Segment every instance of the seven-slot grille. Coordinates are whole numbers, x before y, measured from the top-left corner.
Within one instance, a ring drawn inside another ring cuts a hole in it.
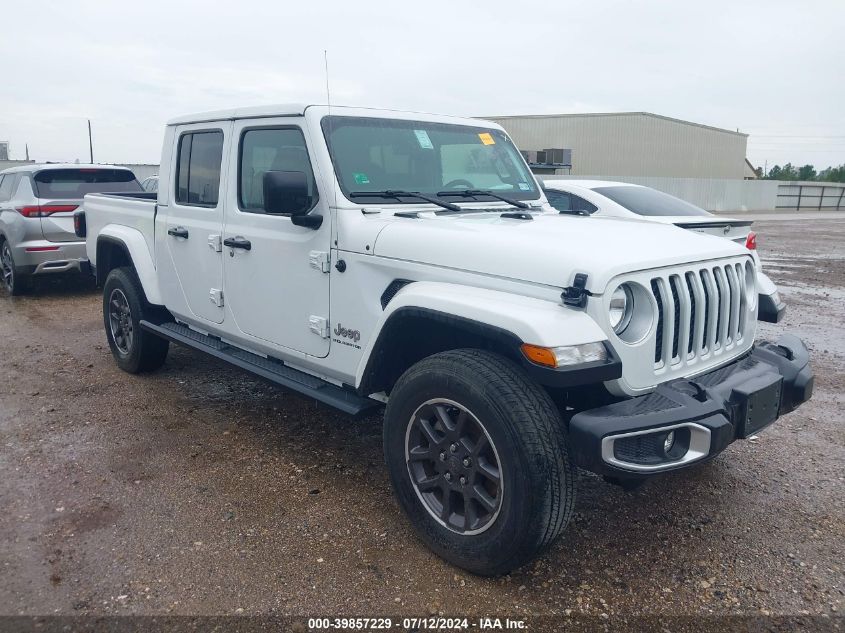
[[[745,269],[742,263],[727,263],[653,277],[649,283],[657,305],[657,325],[654,357],[655,367],[666,367],[730,348],[742,341],[746,332],[748,312]]]

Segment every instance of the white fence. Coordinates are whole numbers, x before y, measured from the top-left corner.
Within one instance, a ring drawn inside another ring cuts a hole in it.
[[[538,177],[543,180],[598,180],[627,182],[651,187],[675,196],[710,211],[770,211],[778,208],[789,209],[813,210],[836,209],[845,210],[845,183],[791,182],[764,180],[713,179],[658,177],[626,177],[547,175]]]

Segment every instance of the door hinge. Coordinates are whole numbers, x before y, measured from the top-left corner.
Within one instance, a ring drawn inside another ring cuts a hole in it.
[[[310,251],[309,255],[310,265],[311,267],[324,273],[328,273],[330,270],[330,257],[328,252],[320,251]]]
[[[209,293],[210,301],[218,307],[222,307],[224,304],[224,298],[222,289],[216,289],[212,288]]]
[[[309,327],[312,332],[318,335],[322,338],[328,338],[330,333],[327,318],[311,315],[309,318]]]
[[[213,234],[208,236],[208,245],[213,251],[218,252],[222,252],[222,236]]]

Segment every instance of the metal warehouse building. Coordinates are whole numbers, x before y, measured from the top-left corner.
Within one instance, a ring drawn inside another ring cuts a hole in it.
[[[618,177],[647,176],[741,179],[749,175],[746,164],[747,134],[643,112],[622,113],[504,116],[482,117],[496,122],[504,127],[538,174],[563,174]]]

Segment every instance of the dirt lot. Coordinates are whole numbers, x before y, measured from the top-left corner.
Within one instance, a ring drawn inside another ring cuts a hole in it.
[[[734,444],[718,460],[684,473],[665,476],[630,494],[589,475],[581,475],[577,516],[550,552],[531,567],[498,580],[473,577],[442,562],[417,541],[391,495],[381,453],[380,419],[353,422],[193,352],[173,347],[165,369],[142,378],[124,374],[114,365],[103,335],[99,293],[85,284],[50,281],[25,298],[0,300],[0,614],[150,614],[445,615],[610,614],[827,614],[836,618],[845,608],[845,394],[845,219],[820,219],[811,221],[769,220],[756,225],[768,270],[790,306],[784,323],[761,328],[766,337],[787,329],[801,334],[811,349],[817,379],[814,400],[751,441]]]

